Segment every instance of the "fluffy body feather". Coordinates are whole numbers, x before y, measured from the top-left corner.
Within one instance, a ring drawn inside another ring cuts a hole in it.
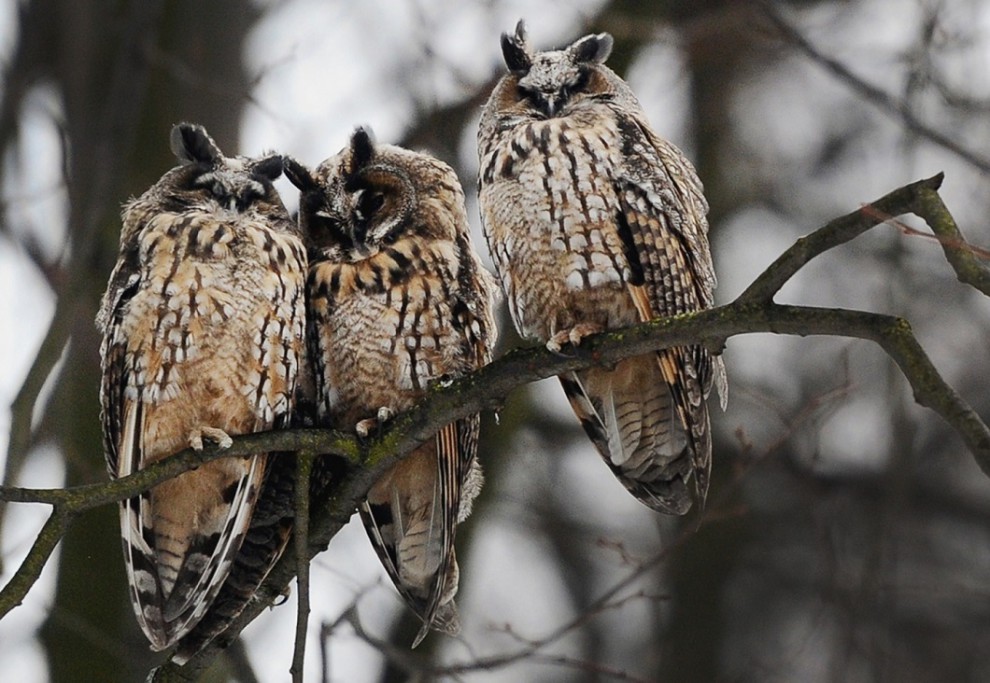
[[[383,420],[413,406],[432,382],[468,373],[489,362],[496,334],[491,309],[496,287],[471,247],[462,189],[450,167],[430,157],[388,145],[376,145],[366,131],[358,129],[349,146],[312,172],[289,160],[285,174],[301,189],[300,220],[308,242],[310,262],[308,285],[310,354],[314,364],[318,417],[322,424],[353,426],[365,435]],[[459,576],[453,544],[457,523],[466,517],[482,483],[476,456],[480,417],[475,416],[450,424],[387,472],[371,489],[359,509],[373,546],[403,598],[424,622],[414,646],[432,629],[455,633],[458,625],[454,601]]]
[[[707,238],[707,206],[697,174],[678,149],[654,133],[630,88],[604,64],[613,44],[609,34],[589,35],[560,51],[531,52],[521,21],[514,35],[503,35],[502,49],[509,72],[499,81],[483,112],[479,132],[479,189],[483,227],[518,332],[555,350],[592,333],[712,306],[716,281]],[[597,368],[560,376],[569,402],[609,467],[632,494],[655,510],[685,514],[694,500],[705,501],[712,456],[706,399],[714,381],[724,398],[726,382],[721,361],[700,347],[681,347],[630,358],[609,369]]]
[[[124,206],[120,251],[97,321],[104,336],[102,348],[102,415],[105,449],[110,476],[123,477],[190,446],[201,449],[205,438],[229,446],[231,436],[279,427],[289,420],[304,341],[305,250],[270,181],[281,173],[281,158],[275,155],[260,159],[226,158],[202,127],[182,123],[172,131],[172,148],[182,165],[167,172],[152,188]],[[139,624],[155,650],[170,648],[204,619],[239,554],[269,468],[266,453],[248,457],[220,459],[183,474],[121,504],[121,527],[131,598]],[[269,567],[285,545],[282,537],[263,561]]]

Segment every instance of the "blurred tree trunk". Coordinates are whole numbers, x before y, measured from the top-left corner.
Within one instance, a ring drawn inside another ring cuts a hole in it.
[[[92,321],[117,253],[120,202],[141,192],[176,162],[167,148],[170,125],[186,119],[205,124],[227,153],[236,154],[239,115],[249,88],[241,57],[245,38],[257,12],[246,0],[222,0],[214,3],[90,0],[34,0],[21,8],[19,41],[9,71],[17,88],[8,90],[8,97],[21,98],[37,83],[51,83],[61,96],[71,254],[63,269],[54,322],[71,340],[64,352],[65,362],[41,425],[43,438],[56,440],[66,460],[66,486],[105,479],[99,422],[99,336]],[[138,629],[126,595],[116,510],[105,507],[81,518],[62,542],[53,606],[41,633],[53,682],[136,680],[147,672],[152,655]],[[1,140],[5,145],[13,139],[18,102],[7,100]]]
[[[692,160],[704,184],[710,207],[711,234],[716,234],[724,217],[749,200],[735,183],[724,162],[733,148],[732,96],[740,75],[761,59],[761,47],[765,47],[765,37],[748,29],[756,19],[756,8],[715,0],[687,4],[636,0],[615,0],[601,16],[602,26],[626,27],[626,32],[619,32],[611,65],[620,72],[655,31],[646,27],[670,26],[680,33],[690,85],[688,123],[693,140]],[[720,521],[703,528],[672,556],[669,564],[658,569],[669,581],[671,601],[661,606],[658,622],[666,625],[658,634],[660,657],[651,657],[643,661],[659,663],[654,674],[658,680],[707,681],[718,680],[725,618],[721,601],[722,590],[747,542],[744,523]],[[731,444],[715,443],[711,491],[717,493],[730,483]]]

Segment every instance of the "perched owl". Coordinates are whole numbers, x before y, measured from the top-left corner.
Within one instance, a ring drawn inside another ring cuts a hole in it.
[[[557,352],[566,344],[579,344],[583,336],[652,319],[711,307],[716,283],[707,235],[707,206],[697,174],[679,150],[653,132],[635,96],[625,82],[603,64],[613,47],[610,34],[587,35],[560,51],[532,52],[521,21],[513,35],[502,34],[502,49],[508,72],[496,86],[483,112],[478,136],[480,205],[484,230],[516,327],[522,336],[538,340]],[[559,377],[566,395],[583,426],[616,476],[634,496],[653,509],[674,514],[686,514],[694,499],[705,500],[711,464],[711,440],[706,399],[714,382],[724,398],[726,384],[721,360],[699,346],[671,348]]]
[[[300,221],[309,248],[308,311],[310,352],[316,377],[317,411],[321,424],[354,427],[359,435],[367,435],[393,414],[412,408],[431,382],[468,373],[489,362],[496,334],[491,305],[498,286],[482,266],[471,245],[462,189],[451,167],[429,156],[374,142],[367,129],[357,129],[346,148],[311,172],[287,158],[285,175],[301,190]],[[371,489],[359,509],[374,548],[402,596],[424,623],[413,645],[417,645],[431,628],[452,633],[459,627],[453,599],[459,579],[453,544],[457,524],[466,517],[482,483],[476,453],[480,419],[477,415],[450,424],[388,471]]]
[[[284,426],[289,418],[305,341],[305,248],[271,181],[282,173],[282,159],[277,154],[258,159],[226,158],[201,126],[181,123],[172,130],[171,146],[180,163],[141,196],[125,204],[119,254],[96,322],[102,331],[102,418],[105,450],[111,477],[123,477],[190,446],[201,450],[205,438],[227,447],[232,436]],[[279,460],[260,453],[252,456],[220,459],[183,474],[121,504],[120,511],[126,569],[137,620],[155,650],[167,649],[194,629],[210,608],[233,566],[251,566],[262,578],[284,547],[288,532],[281,512],[270,499],[262,507],[273,513],[251,532],[252,518],[267,474]],[[238,557],[243,552],[264,553],[262,557]],[[176,656],[180,661],[193,653],[187,648]],[[240,612],[226,600],[226,611]]]

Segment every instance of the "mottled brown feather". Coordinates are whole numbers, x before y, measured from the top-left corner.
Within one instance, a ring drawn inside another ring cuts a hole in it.
[[[561,339],[576,342],[588,331],[617,328],[647,320],[706,308],[712,305],[715,279],[707,235],[707,206],[697,174],[678,149],[654,133],[629,86],[603,64],[612,45],[608,34],[589,35],[560,51],[531,52],[521,31],[502,40],[509,71],[497,84],[483,112],[479,128],[479,197],[484,231],[519,334],[557,348]],[[662,511],[683,515],[695,499],[704,500],[712,454],[706,397],[714,382],[724,396],[725,381],[721,362],[701,346],[663,350],[624,362],[610,373],[597,368],[560,377],[566,396],[598,450],[623,484],[644,503]]]
[[[102,331],[102,417],[107,463],[112,477],[125,476],[192,445],[201,448],[204,437],[226,444],[229,436],[271,428],[285,422],[291,411],[303,345],[305,252],[297,231],[271,184],[272,159],[224,158],[203,128],[183,123],[172,138],[182,165],[170,171],[141,196],[125,204],[119,259],[110,279],[97,321]],[[239,557],[267,471],[267,453],[249,457],[217,460],[174,478],[121,505],[121,524],[132,603],[139,623],[155,650],[169,648],[203,620]]]
[[[372,428],[379,416],[396,414],[414,406],[432,382],[469,373],[489,361],[496,334],[491,307],[495,289],[471,247],[462,189],[450,167],[428,156],[373,142],[367,132],[360,129],[346,148],[311,172],[291,160],[288,175],[302,191],[300,221],[309,243],[309,344],[315,370],[318,422],[339,427]],[[371,489],[359,509],[374,548],[403,598],[424,622],[416,643],[431,629],[452,632],[458,627],[453,598],[457,590],[458,570],[453,546],[457,522],[466,515],[482,481],[476,459],[478,416],[449,425],[391,469]]]

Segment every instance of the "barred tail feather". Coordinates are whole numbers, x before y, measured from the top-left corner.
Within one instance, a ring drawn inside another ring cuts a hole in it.
[[[249,526],[265,465],[264,455],[245,459],[242,466],[216,461],[157,486],[149,492],[123,502],[120,507],[122,537],[131,598],[137,620],[155,651],[167,649],[192,629],[206,613],[225,580]],[[117,476],[125,476],[143,467],[145,410],[139,401],[126,406]],[[181,510],[201,510],[200,501],[173,508],[176,498],[168,492],[189,490],[189,484],[204,476],[208,482],[232,476],[236,477],[224,491],[222,500],[204,499],[203,503],[217,511],[212,523],[198,528]],[[231,467],[243,469],[239,477],[230,471]]]
[[[560,380],[566,396],[585,430],[617,478],[636,498],[653,509],[670,514],[686,514],[696,497],[704,498],[699,486],[707,487],[707,468],[710,461],[710,443],[707,439],[708,428],[707,409],[703,403],[688,416],[689,421],[703,420],[686,430],[674,392],[665,380],[655,353],[620,361],[613,369],[596,368],[560,376]]]
[[[455,634],[460,628],[453,599],[457,589],[458,571],[453,545],[458,516],[461,511],[462,458],[458,428],[455,424],[443,428],[434,440],[425,444],[386,473],[372,488],[359,510],[373,546],[394,584],[407,603],[422,620],[423,624],[414,641],[413,647],[419,644],[431,629]]]
[[[182,637],[171,659],[181,666],[216,639],[222,647],[227,647],[234,638],[223,635],[230,622],[237,617],[254,597],[258,589],[286,548],[292,529],[294,514],[293,506],[296,459],[291,453],[274,453],[269,456],[265,481],[255,509],[250,528],[232,565],[229,574],[206,615],[188,634]]]

